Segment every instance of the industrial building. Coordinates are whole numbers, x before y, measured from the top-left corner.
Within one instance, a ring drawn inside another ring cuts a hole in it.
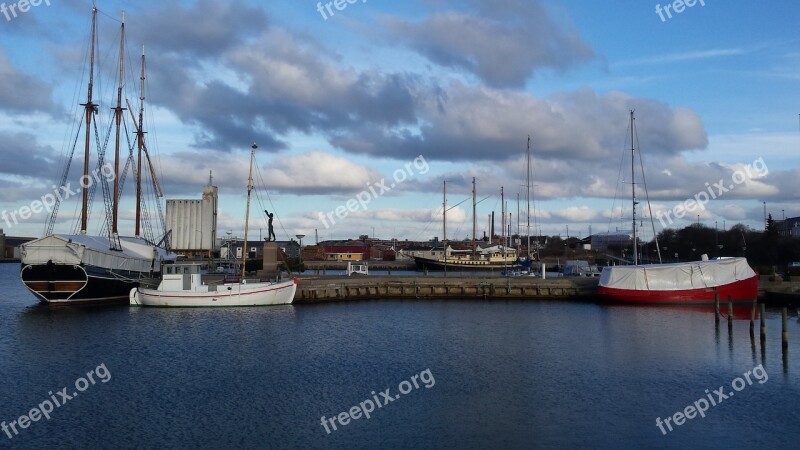
[[[166,200],[166,228],[172,232],[171,237],[172,248],[177,254],[190,258],[197,256],[210,257],[215,248],[217,237],[218,187],[213,185],[213,178],[209,174],[209,184],[203,188],[202,200]]]

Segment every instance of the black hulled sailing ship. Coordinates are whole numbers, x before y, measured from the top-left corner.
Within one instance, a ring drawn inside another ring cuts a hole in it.
[[[133,157],[133,145],[130,150],[124,170],[120,172],[120,126],[124,118],[122,102],[125,26],[123,17],[120,34],[119,63],[119,81],[112,125],[116,124],[113,191],[107,180],[95,176],[96,182],[82,189],[80,224],[73,234],[52,234],[62,198],[58,196],[45,230],[45,237],[21,245],[21,280],[43,303],[52,304],[106,303],[113,302],[128,303],[130,289],[141,286],[156,286],[160,279],[162,263],[174,260],[176,256],[168,250],[168,235],[165,231],[162,211],[158,198],[155,202],[162,233],[161,241],[156,244],[146,203],[142,202],[143,153],[147,161],[153,192],[159,197],[163,196],[144,140],[143,121],[144,101],[145,59],[142,53],[141,68],[138,124],[128,101],[128,108],[136,134],[137,161]],[[87,95],[82,122],[85,131],[82,180],[89,180],[91,136],[95,136],[97,174],[105,165],[105,150],[111,131],[110,125],[103,141],[94,118],[99,112],[98,105],[93,102],[93,90],[97,21],[97,8],[93,5]],[[122,185],[130,167],[136,179],[136,216],[135,235],[131,237],[120,236],[118,232],[119,201]],[[92,200],[99,184],[101,188],[105,212],[99,235],[89,235],[87,229]],[[61,186],[68,186],[69,169],[75,150],[74,144],[71,154],[67,155]],[[73,142],[78,143],[77,134]]]
[[[477,217],[476,212],[476,182],[473,176],[472,185],[472,249],[454,250],[448,245],[447,236],[447,212],[446,181],[443,182],[443,201],[442,205],[443,217],[442,223],[444,239],[440,251],[433,249],[430,256],[414,256],[415,264],[418,270],[445,271],[449,270],[466,271],[481,271],[504,270],[514,265],[517,259],[517,250],[506,245],[506,239],[504,233],[501,239],[501,243],[484,248],[477,245],[476,236]],[[505,218],[505,209],[502,214]],[[501,198],[503,192],[501,187]],[[504,204],[503,199],[500,204]]]

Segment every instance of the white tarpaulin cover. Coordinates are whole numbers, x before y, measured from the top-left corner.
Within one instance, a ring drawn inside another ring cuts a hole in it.
[[[22,264],[45,264],[51,261],[56,264],[71,264],[75,265],[84,264],[115,270],[133,271],[140,272],[160,271],[160,267],[163,260],[175,259],[175,255],[170,253],[163,249],[150,244],[141,238],[129,237],[120,237],[121,250],[110,250],[110,241],[107,237],[79,235],[53,235],[31,241],[21,246]]]
[[[702,288],[710,288],[728,284],[753,277],[755,273],[744,258],[727,258],[715,260],[690,262],[683,263],[604,267],[601,274],[599,285],[608,288],[631,290],[650,291],[688,290]]]

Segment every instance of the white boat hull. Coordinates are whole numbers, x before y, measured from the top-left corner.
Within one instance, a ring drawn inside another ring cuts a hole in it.
[[[192,290],[172,291],[167,291],[139,288],[132,289],[130,293],[130,304],[138,306],[177,307],[220,307],[280,305],[292,303],[297,289],[297,279],[275,283],[242,283],[220,285],[216,286],[216,291],[211,291],[208,285],[201,285]]]

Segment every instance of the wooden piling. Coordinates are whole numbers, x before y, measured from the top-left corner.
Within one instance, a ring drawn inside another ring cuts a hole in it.
[[[765,316],[765,307],[764,303],[760,303],[760,336],[762,340],[765,339],[766,335]]]
[[[720,316],[719,293],[715,293],[714,297],[715,311],[715,323],[719,325],[720,317]]]
[[[728,320],[729,324],[731,324],[733,320],[733,301],[732,296],[728,295]]]
[[[753,299],[751,310],[750,323],[750,333],[752,339],[754,336],[754,323],[756,311],[756,307],[757,299]]]
[[[728,334],[730,339],[732,339],[733,325],[733,316],[734,318],[733,309],[733,305],[732,296],[728,296],[727,312],[727,316]],[[730,343],[732,344],[732,340]]]
[[[785,306],[782,310],[782,343],[783,347],[788,347],[788,327],[787,320],[788,314],[787,309]]]

